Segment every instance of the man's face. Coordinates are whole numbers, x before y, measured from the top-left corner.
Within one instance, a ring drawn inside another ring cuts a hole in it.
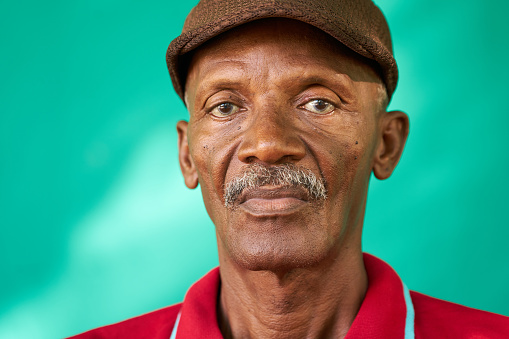
[[[190,114],[189,124],[179,122],[180,159],[187,186],[193,187],[200,183],[206,208],[216,227],[220,260],[232,260],[243,267],[254,270],[282,270],[316,265],[324,260],[332,260],[344,249],[360,251],[361,231],[369,179],[382,140],[383,86],[374,70],[322,32],[305,24],[286,19],[270,19],[247,24],[223,34],[196,52],[190,65],[186,86],[186,100]],[[225,189],[252,167],[255,175],[259,168],[272,169],[283,165],[315,178],[324,185],[327,197],[312,197],[305,185],[284,185],[270,181],[242,190],[225,204]]]

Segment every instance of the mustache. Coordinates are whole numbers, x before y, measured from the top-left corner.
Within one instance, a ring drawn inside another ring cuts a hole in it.
[[[327,197],[326,182],[322,175],[319,179],[311,170],[304,167],[289,163],[270,167],[255,163],[246,168],[241,175],[231,180],[225,187],[224,196],[223,195],[225,207],[233,207],[235,202],[245,189],[254,189],[262,186],[269,185],[288,187],[300,187],[306,190],[310,200],[325,200]]]

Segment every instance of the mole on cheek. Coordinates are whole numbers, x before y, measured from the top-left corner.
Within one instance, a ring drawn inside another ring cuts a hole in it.
[[[355,141],[356,146],[358,143],[358,141]]]

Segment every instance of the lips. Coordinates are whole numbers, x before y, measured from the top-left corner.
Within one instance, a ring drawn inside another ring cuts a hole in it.
[[[293,213],[309,204],[308,195],[305,189],[296,187],[285,187],[263,186],[255,189],[247,189],[239,196],[239,207],[248,213],[257,216],[273,216],[289,214]]]

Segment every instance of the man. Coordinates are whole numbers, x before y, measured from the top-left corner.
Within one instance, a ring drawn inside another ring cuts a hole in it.
[[[509,318],[437,300],[408,290],[388,264],[361,251],[361,237],[370,173],[381,179],[389,178],[402,154],[410,123],[405,112],[385,111],[397,83],[397,67],[393,57],[389,31],[382,14],[370,0],[266,0],[249,2],[244,0],[203,0],[190,12],[181,36],[171,43],[167,53],[168,66],[175,89],[189,110],[190,120],[178,122],[180,166],[187,186],[194,189],[200,184],[206,208],[216,228],[220,266],[196,283],[189,291],[183,303],[136,318],[85,333],[77,338],[445,338],[508,338]]]

